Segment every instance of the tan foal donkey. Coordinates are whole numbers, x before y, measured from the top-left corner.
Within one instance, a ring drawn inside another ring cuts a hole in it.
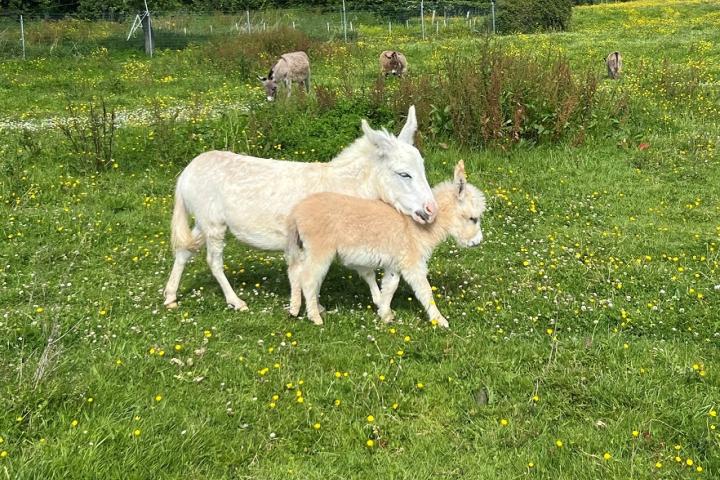
[[[427,264],[435,247],[449,236],[453,236],[459,245],[469,247],[477,245],[483,240],[480,220],[486,208],[485,195],[467,182],[462,159],[455,168],[454,181],[446,181],[433,188],[433,194],[438,204],[438,211],[435,223],[421,225],[382,201],[363,199],[335,193],[319,193],[309,196],[294,207],[288,219],[288,241],[286,252],[291,290],[290,315],[298,316],[304,294],[308,317],[317,325],[322,324],[318,296],[322,282],[336,255],[344,265],[356,270],[369,286],[380,317],[387,322],[393,319],[390,303],[402,276],[411,287],[431,320],[444,327],[449,327],[447,319],[437,309],[427,277]],[[375,278],[375,268],[383,268],[382,290],[378,288]]]

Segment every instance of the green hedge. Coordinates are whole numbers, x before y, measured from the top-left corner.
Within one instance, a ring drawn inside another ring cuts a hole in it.
[[[569,26],[572,10],[573,0],[497,0],[497,28],[500,33],[514,33],[521,32],[525,33],[552,30],[566,30]]]

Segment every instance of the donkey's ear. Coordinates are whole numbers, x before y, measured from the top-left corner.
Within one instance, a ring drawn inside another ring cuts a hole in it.
[[[391,137],[386,131],[382,130],[375,130],[371,128],[366,120],[362,119],[361,123],[362,129],[365,135],[372,144],[376,146],[381,153],[386,152],[391,148]]]
[[[460,160],[455,168],[454,175],[454,182],[456,186],[457,190],[458,197],[462,197],[466,189],[466,182],[467,184],[465,169],[463,160]]]
[[[414,137],[417,130],[417,122],[415,108],[413,104],[409,108],[406,122],[397,138],[403,142],[414,146]]]
[[[257,77],[260,82],[264,82],[268,79],[265,77],[264,77],[258,75]]]

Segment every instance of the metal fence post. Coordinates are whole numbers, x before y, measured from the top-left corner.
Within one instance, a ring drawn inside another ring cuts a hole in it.
[[[152,29],[152,23],[150,13],[147,5],[147,1],[145,1],[145,12],[141,20],[141,22],[144,34],[144,38],[145,50],[146,54],[152,57],[154,49],[154,37]]]
[[[345,0],[343,0],[342,3],[342,15],[343,23],[344,41],[347,42],[347,26],[346,7]]]
[[[492,33],[495,34],[496,34],[496,26],[495,7],[495,0],[493,0],[491,1],[492,23]]]
[[[421,26],[422,35],[422,39],[425,40],[425,33],[424,12],[424,0],[421,0],[420,5]]]
[[[24,26],[23,17],[24,16],[20,15],[20,26],[21,36],[22,52],[22,56],[25,61],[26,58],[25,40],[24,35]]]
[[[251,31],[250,14],[249,10],[246,10],[246,23],[247,33],[249,34]]]

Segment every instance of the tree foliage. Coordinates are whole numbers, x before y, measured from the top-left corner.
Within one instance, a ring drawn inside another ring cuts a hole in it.
[[[43,15],[63,15],[70,14],[90,18],[119,14],[134,14],[144,9],[144,0],[0,0],[3,12]],[[178,10],[225,12],[234,12],[247,10],[260,10],[268,8],[282,8],[305,7],[312,8],[339,7],[342,0],[147,0],[150,11],[163,12]],[[417,16],[420,0],[347,0],[348,9],[373,11],[380,15],[389,16],[398,19]],[[456,13],[479,8],[488,9],[491,0],[449,0],[439,1],[427,0],[425,4],[426,11],[451,12]]]
[[[502,33],[531,32],[553,30],[564,30],[568,28],[572,12],[573,0],[497,0],[497,30]]]

